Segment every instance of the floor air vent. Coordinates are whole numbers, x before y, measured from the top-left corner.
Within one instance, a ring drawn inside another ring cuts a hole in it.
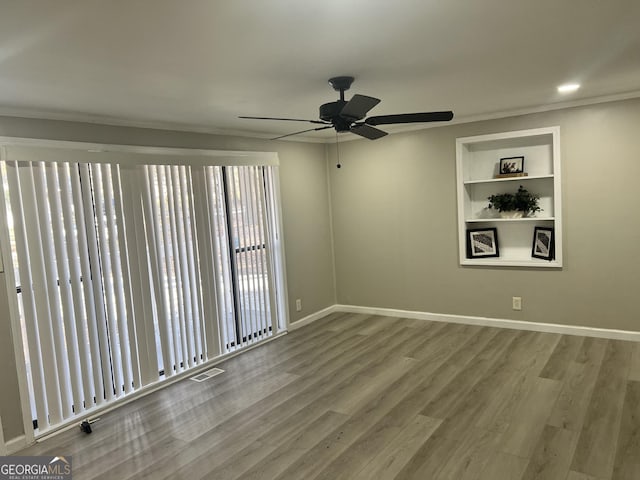
[[[198,382],[202,382],[207,380],[222,373],[224,373],[224,370],[218,368],[214,368],[198,374],[192,377],[189,378],[192,380]]]

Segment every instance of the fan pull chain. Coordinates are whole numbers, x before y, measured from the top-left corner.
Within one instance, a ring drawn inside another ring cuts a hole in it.
[[[338,134],[337,129],[336,132],[336,143],[337,161],[337,168],[341,168],[340,157],[339,149]]]

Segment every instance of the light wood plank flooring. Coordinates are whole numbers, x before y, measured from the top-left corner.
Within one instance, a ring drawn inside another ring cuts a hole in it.
[[[532,479],[579,480],[640,479],[640,343],[363,315],[335,314],[219,365],[227,372],[202,383],[184,380],[103,416],[90,436],[75,429],[60,434],[19,453],[73,455],[73,479],[290,479],[294,480],[331,479],[505,480]]]

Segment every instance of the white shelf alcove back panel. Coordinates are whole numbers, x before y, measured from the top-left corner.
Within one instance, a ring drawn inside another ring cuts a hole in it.
[[[562,237],[559,126],[461,138],[457,139],[457,172],[460,265],[551,267],[562,267]],[[539,205],[542,209],[535,217],[516,220],[506,220],[497,217],[497,211],[487,209],[488,197],[493,194],[514,192],[521,186],[540,196]],[[467,258],[466,245],[466,230],[473,228],[497,228],[500,257],[482,258]],[[553,227],[555,236],[555,258],[550,261],[531,257],[534,227]],[[511,178],[495,178],[499,168],[500,158],[524,156],[524,169],[528,176]]]

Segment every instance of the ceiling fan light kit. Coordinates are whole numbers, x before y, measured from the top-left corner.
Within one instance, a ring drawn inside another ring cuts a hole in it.
[[[318,131],[333,128],[339,133],[344,132],[350,132],[373,141],[388,134],[374,126],[380,125],[435,122],[450,121],[453,117],[453,111],[448,111],[412,113],[376,116],[365,118],[366,114],[379,103],[380,99],[355,93],[349,101],[345,100],[344,92],[350,88],[354,80],[353,76],[339,76],[330,78],[328,82],[341,95],[338,100],[324,104],[319,107],[319,120],[312,120],[272,117],[242,116],[238,118],[249,119],[291,121],[298,121],[322,125],[324,126],[312,128],[276,137],[273,140],[313,131]]]

